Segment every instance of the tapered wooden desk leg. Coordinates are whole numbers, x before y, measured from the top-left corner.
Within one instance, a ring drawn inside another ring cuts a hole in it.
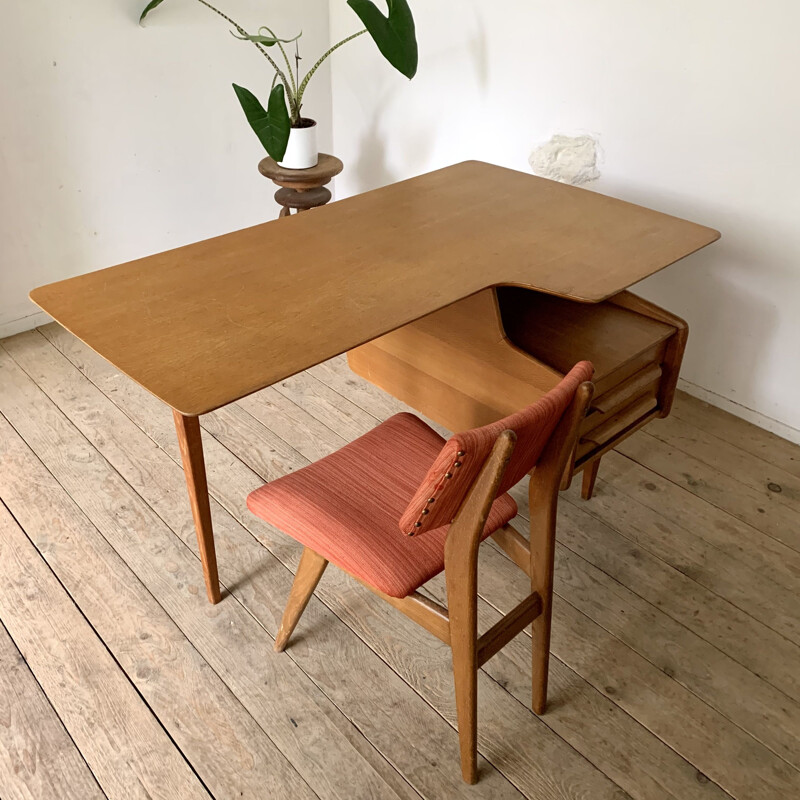
[[[221,600],[208,491],[199,419],[195,416],[185,416],[173,410],[175,423],[195,526],[207,593],[210,603],[215,604]]]
[[[598,458],[584,468],[583,474],[581,495],[583,500],[588,500],[592,497],[601,459]]]

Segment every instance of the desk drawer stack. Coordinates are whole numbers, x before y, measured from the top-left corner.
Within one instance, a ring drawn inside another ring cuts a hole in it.
[[[595,397],[582,425],[572,471],[585,470],[584,495],[590,498],[601,455],[653,418],[667,416],[671,407],[688,332],[685,321],[627,291],[600,304],[583,304],[518,288],[504,287],[497,290],[500,313],[505,332],[513,344],[563,374],[579,359],[588,358],[595,366]]]
[[[595,397],[581,428],[579,440],[567,478],[584,470],[583,496],[590,498],[602,455],[652,419],[669,414],[688,332],[684,321],[627,291],[598,304],[584,304],[520,288],[503,287],[486,290],[348,353],[351,369],[453,431],[491,422],[530,403],[550,389],[578,360],[589,359],[595,366]]]

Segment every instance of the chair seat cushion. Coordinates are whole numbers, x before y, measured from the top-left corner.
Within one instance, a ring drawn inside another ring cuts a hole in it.
[[[252,512],[346,571],[390,596],[405,597],[444,568],[444,545],[448,524],[416,538],[400,532],[398,521],[442,448],[445,440],[413,414],[402,413],[392,417],[368,433],[321,460],[260,487],[248,496],[247,505]],[[491,510],[484,533],[484,538],[510,521],[517,513],[516,503],[507,493],[497,498]]]

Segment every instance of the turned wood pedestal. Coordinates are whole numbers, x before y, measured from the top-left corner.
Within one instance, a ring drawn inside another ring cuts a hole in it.
[[[281,187],[275,194],[275,200],[283,207],[278,218],[289,216],[292,210],[303,211],[324,205],[331,200],[331,192],[326,187],[332,178],[342,172],[343,164],[338,158],[328,154],[320,153],[318,164],[308,169],[288,169],[280,166],[270,157],[263,158],[259,165],[259,172]]]

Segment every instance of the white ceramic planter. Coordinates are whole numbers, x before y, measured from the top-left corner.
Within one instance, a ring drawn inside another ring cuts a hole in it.
[[[279,164],[282,168],[293,169],[306,169],[316,166],[318,161],[317,136],[316,138],[317,124],[314,120],[303,120],[307,123],[312,123],[304,127],[291,127],[287,148],[283,159]]]

